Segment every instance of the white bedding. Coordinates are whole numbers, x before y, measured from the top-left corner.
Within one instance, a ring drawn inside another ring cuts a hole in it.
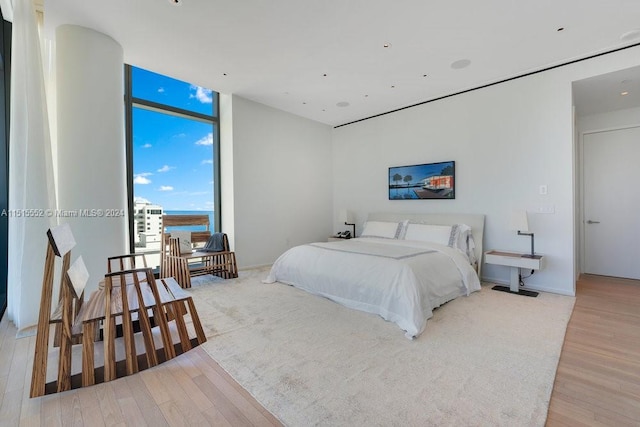
[[[456,249],[439,244],[395,239],[357,238],[338,242],[315,243],[292,248],[279,257],[273,265],[265,283],[281,282],[330,299],[347,307],[377,314],[389,321],[394,322],[405,331],[408,338],[416,337],[423,331],[427,321],[432,315],[432,310],[450,300],[480,289],[480,282],[466,255]]]

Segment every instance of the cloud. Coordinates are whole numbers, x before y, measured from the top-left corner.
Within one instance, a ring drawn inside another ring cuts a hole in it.
[[[202,161],[201,164],[213,164],[213,160],[209,159],[206,159]]]
[[[175,167],[167,165],[165,165],[158,170],[156,171],[160,173],[167,172],[170,170],[175,169]]]
[[[159,87],[157,91],[159,93],[164,93],[165,91],[166,90],[162,87]]]
[[[213,145],[213,135],[214,134],[210,133],[209,134],[205,136],[199,140],[194,143],[197,145],[205,146],[209,146]]]
[[[160,186],[159,191],[173,191],[174,188],[171,186]]]
[[[206,104],[212,103],[213,98],[212,97],[212,92],[210,89],[204,88],[200,86],[191,85],[190,88],[192,91],[195,90],[195,94],[191,93],[189,97],[192,98],[196,98],[200,102]]]
[[[148,199],[141,197],[135,197],[134,199],[134,203],[140,203],[151,204],[151,203]]]
[[[153,146],[149,143],[147,143],[143,145],[142,148],[150,148]]]
[[[150,184],[152,181],[147,178],[146,177],[141,175],[137,175],[134,179],[134,184]]]

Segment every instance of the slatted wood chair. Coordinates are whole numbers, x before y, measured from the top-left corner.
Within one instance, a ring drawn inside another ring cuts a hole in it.
[[[55,254],[63,254],[64,270],[59,311],[61,330],[59,353],[48,349],[49,338],[48,333],[51,322],[50,310],[41,309],[41,317],[45,326],[41,328],[39,323],[32,378],[31,397],[94,384],[132,374],[170,359],[205,342],[206,338],[197,312],[191,296],[185,292],[173,278],[155,280],[151,269],[141,268],[108,273],[98,289],[84,302],[84,291],[89,277],[81,256],[69,267],[69,250],[76,243],[71,239],[70,228],[66,226],[61,229],[52,229],[49,233],[48,259],[46,263],[43,296],[44,306],[51,306]],[[47,383],[47,356],[57,357],[58,371],[49,373],[56,376],[58,380]],[[122,337],[115,337],[115,317],[122,317],[123,332]],[[96,340],[96,329],[101,322],[105,326],[105,341]],[[140,333],[133,329],[133,318],[138,318],[142,326]],[[81,350],[82,368],[72,367],[72,361],[77,359]],[[149,311],[156,320],[157,326],[151,324]],[[76,340],[81,341],[81,346],[72,345]],[[118,261],[117,266],[130,264]],[[129,256],[113,257],[118,260]],[[104,365],[99,362],[103,357]]]
[[[107,261],[107,272],[109,273],[129,270],[141,268],[147,268],[146,258],[144,253],[134,253],[122,255],[109,257]]]
[[[42,396],[45,392],[46,379],[49,350],[50,328],[51,324],[59,324],[62,320],[62,298],[59,299],[58,304],[52,315],[52,300],[54,281],[56,258],[62,259],[60,278],[61,297],[67,271],[70,265],[71,250],[76,244],[74,237],[68,224],[63,224],[47,230],[47,237],[48,241],[44,268],[42,290],[36,336],[35,351],[30,392],[30,397]],[[55,341],[60,342],[60,333]],[[59,387],[65,387],[59,382]]]
[[[209,220],[209,215],[164,215],[161,242],[161,277],[174,277],[183,288],[191,288],[191,276],[207,274],[212,274],[226,279],[238,277],[238,273],[235,255],[230,249],[229,243],[226,234],[222,234],[222,250],[218,252],[208,252],[201,250],[211,236]],[[192,229],[199,226],[205,230],[187,232],[187,238],[194,249],[187,252],[181,250],[181,244],[180,237],[176,237],[180,228]],[[169,230],[175,231],[173,236]]]
[[[126,375],[130,375],[140,370],[139,357],[135,342],[131,314],[136,312],[140,320],[140,326],[144,341],[145,350],[143,354],[146,363],[142,369],[156,365],[192,348],[206,341],[204,333],[192,298],[182,290],[173,278],[154,280],[152,269],[138,269],[119,272],[109,273],[105,276],[105,324],[105,359],[104,380],[109,381],[118,377],[116,368],[115,351],[114,316],[122,315],[125,352]],[[183,309],[185,302],[188,306],[195,334],[194,339],[190,338],[185,321]],[[154,337],[147,310],[152,309],[160,336],[160,346],[154,343]],[[111,303],[111,299],[119,297],[121,307]],[[146,281],[139,280],[142,270],[146,275]],[[175,336],[171,332],[170,326],[174,326]],[[119,287],[119,292],[113,292]]]

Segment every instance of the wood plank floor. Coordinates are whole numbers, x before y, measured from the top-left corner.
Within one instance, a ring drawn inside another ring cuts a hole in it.
[[[145,426],[281,426],[280,422],[237,383],[200,347],[194,349],[170,361],[135,375],[98,385],[31,399],[29,395],[35,340],[35,336],[16,339],[16,329],[5,317],[0,322],[0,426]]]
[[[598,276],[582,275],[577,285],[575,307],[567,329],[550,403],[547,426],[640,426],[640,281],[635,281]]]
[[[199,347],[171,361],[133,376],[120,379],[109,383],[33,399],[28,398],[35,337],[15,339],[16,329],[4,318],[0,323],[0,426],[109,425],[161,426],[204,425],[227,426],[280,426],[277,419],[263,408],[214,361]],[[640,282],[583,275],[577,285],[577,300],[567,331],[552,395],[547,422],[547,426],[640,426]]]

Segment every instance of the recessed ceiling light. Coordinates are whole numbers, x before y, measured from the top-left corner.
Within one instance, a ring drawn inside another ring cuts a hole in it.
[[[623,41],[628,41],[640,38],[640,29],[636,29],[629,31],[621,35],[620,38]]]
[[[625,96],[629,94],[629,93],[628,91],[624,91],[620,93],[621,96]]]
[[[471,63],[472,62],[468,59],[462,59],[456,61],[451,64],[451,68],[454,69],[462,69],[468,67]]]
[[[343,101],[336,103],[336,106],[341,107],[346,107],[350,105],[349,102]]]
[[[383,46],[385,48],[390,48],[392,46],[391,43],[384,43]]]
[[[181,0],[168,0],[170,4],[171,4],[175,6],[181,6],[183,1]]]

